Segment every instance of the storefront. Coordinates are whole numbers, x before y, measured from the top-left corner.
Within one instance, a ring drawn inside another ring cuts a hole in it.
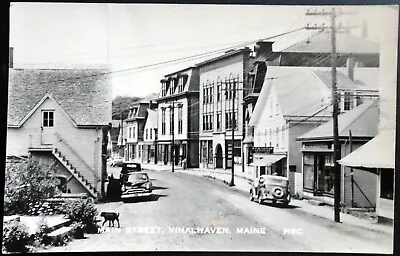
[[[333,152],[303,152],[303,195],[311,197],[317,196],[328,197],[324,199],[332,202],[334,195],[334,173]]]
[[[384,130],[377,136],[366,144],[340,160],[339,163],[344,166],[352,167],[361,169],[367,172],[377,172],[378,176],[376,181],[377,185],[376,202],[376,214],[382,219],[394,220],[394,199],[395,173],[394,169],[395,165],[395,130]]]
[[[143,146],[144,150],[143,155],[143,163],[157,163],[156,158],[156,147],[155,143],[151,142],[144,142]]]
[[[287,177],[287,153],[274,153],[272,147],[253,147],[252,152],[252,156],[253,161],[250,165],[254,167],[254,171],[255,177],[259,177],[261,175],[271,175],[276,174],[279,176]]]
[[[204,168],[208,168],[213,166],[213,141],[211,140],[201,140],[200,143],[200,153],[201,151],[200,160],[201,166]],[[222,148],[217,148],[218,153],[218,157],[220,157],[222,158]],[[222,164],[221,163],[221,167],[216,167],[218,168],[222,168]],[[220,156],[219,155],[220,152]]]

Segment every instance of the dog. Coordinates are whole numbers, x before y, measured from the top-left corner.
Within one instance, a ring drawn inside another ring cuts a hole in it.
[[[103,221],[102,227],[108,220],[109,222],[109,228],[111,225],[111,221],[112,223],[113,228],[115,219],[118,223],[118,228],[120,228],[119,215],[119,213],[111,212],[101,212],[100,216],[104,218],[104,223]]]

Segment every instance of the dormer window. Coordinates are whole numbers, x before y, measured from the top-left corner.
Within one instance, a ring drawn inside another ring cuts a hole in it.
[[[347,111],[352,109],[353,105],[353,99],[351,93],[352,92],[347,91],[345,92],[344,93],[344,111]]]
[[[180,76],[178,82],[178,92],[183,92],[184,88],[184,76]]]
[[[175,81],[174,80],[176,79],[171,79],[170,82],[169,90],[169,94],[172,95],[174,93]]]
[[[161,94],[162,97],[166,96],[167,90],[167,82],[166,81],[162,81],[162,96]]]

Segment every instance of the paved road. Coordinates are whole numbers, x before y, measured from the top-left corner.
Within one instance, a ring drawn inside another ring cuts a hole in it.
[[[153,251],[178,250],[202,251],[206,250],[265,251],[326,251],[351,252],[391,253],[392,244],[391,239],[388,235],[370,231],[355,227],[338,224],[328,220],[305,214],[293,207],[282,208],[259,204],[252,202],[241,192],[234,191],[220,182],[214,180],[182,173],[148,171],[154,186],[154,196],[149,200],[142,200],[130,203],[115,202],[98,205],[99,211],[114,211],[120,213],[121,228],[105,228],[102,234],[87,235],[87,239],[73,241],[63,247],[52,247],[47,251],[124,251],[147,250]]]

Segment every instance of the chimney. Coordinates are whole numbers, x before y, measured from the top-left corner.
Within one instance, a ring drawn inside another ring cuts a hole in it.
[[[267,56],[271,54],[272,52],[272,46],[274,42],[268,41],[258,41],[255,46],[254,48],[254,52],[255,50],[257,60],[261,61],[265,61],[269,59],[267,58],[271,58],[271,56]]]
[[[354,70],[356,63],[355,59],[350,57],[350,58],[347,59],[347,66],[346,64],[347,69],[347,73],[348,77],[352,80],[354,80]]]
[[[366,39],[368,36],[368,26],[367,21],[363,20],[362,23],[362,38]]]
[[[13,57],[14,53],[14,49],[13,47],[9,47],[9,68],[14,68],[14,64],[13,66],[14,62],[13,59],[14,55]]]

